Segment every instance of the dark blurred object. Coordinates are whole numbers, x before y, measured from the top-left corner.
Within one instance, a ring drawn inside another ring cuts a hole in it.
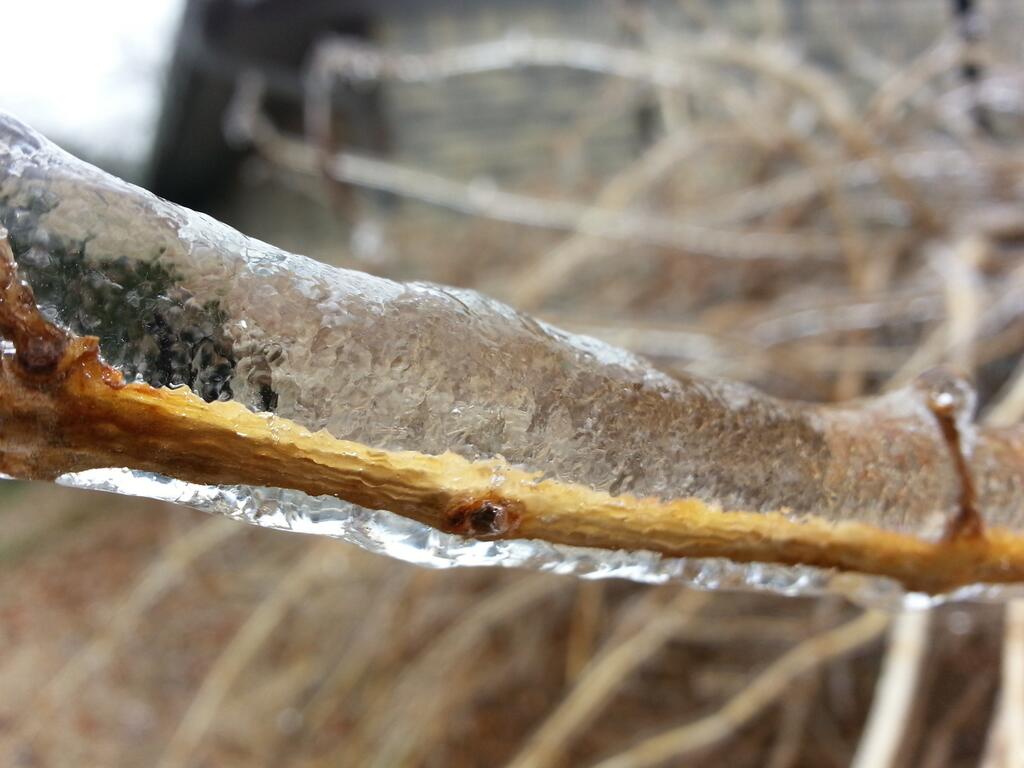
[[[433,51],[495,38],[524,29],[636,42],[627,14],[618,6],[597,5],[580,0],[550,2],[382,0],[377,2],[189,0],[173,60],[148,187],[177,203],[207,211],[225,196],[242,156],[224,137],[224,114],[241,74],[256,72],[264,82],[268,93],[267,112],[280,128],[302,134],[305,71],[320,41],[341,38],[407,52]],[[330,93],[334,110],[331,147],[385,154],[462,178],[485,176],[510,182],[552,173],[552,137],[593,112],[600,126],[587,143],[585,162],[567,164],[569,176],[580,164],[589,171],[614,172],[630,161],[660,133],[654,96],[644,88],[632,93],[596,74],[560,68],[497,72],[455,79],[433,88],[417,84],[335,81]],[[599,116],[608,109],[612,118]]]
[[[160,196],[202,210],[222,192],[236,170],[243,153],[231,147],[224,137],[223,116],[240,74],[254,69],[266,80],[270,91],[268,110],[285,126],[301,130],[302,68],[317,40],[329,34],[366,40],[372,37],[372,15],[405,3],[360,2],[267,0],[258,3],[241,0],[189,0],[176,46],[158,131],[149,186]],[[386,133],[380,117],[377,88],[356,91],[339,89],[336,97],[346,118],[347,139],[358,145],[380,150],[386,143]]]

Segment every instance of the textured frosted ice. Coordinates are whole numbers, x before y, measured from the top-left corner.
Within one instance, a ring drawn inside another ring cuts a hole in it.
[[[73,159],[12,119],[0,115],[0,222],[9,230],[20,268],[45,312],[77,333],[97,335],[105,358],[134,378],[159,386],[187,385],[208,399],[236,399],[254,410],[270,410],[310,428],[377,447],[439,453],[450,450],[472,459],[499,457],[546,475],[608,491],[666,498],[695,496],[721,506],[752,510],[790,509],[840,519],[855,509],[860,519],[924,535],[935,535],[958,501],[956,479],[916,478],[913,469],[889,470],[871,454],[853,458],[872,467],[875,484],[842,477],[822,490],[825,431],[843,432],[843,411],[809,418],[738,385],[669,378],[626,352],[549,327],[473,292],[422,284],[402,284],[320,264],[243,236],[218,222],[164,202]],[[207,487],[115,468],[63,476],[65,484],[169,500],[274,528],[335,536],[380,553],[428,566],[499,565],[652,582],[679,580],[707,589],[747,587],[789,594],[838,591],[880,604],[905,599],[898,587],[888,581],[813,569],[667,558],[650,553],[575,548],[525,540],[481,542],[448,535],[386,512],[365,510],[332,498],[273,488]],[[903,394],[880,404],[897,421],[919,417],[921,400]],[[991,597],[994,591],[978,588],[955,596]],[[908,433],[907,442],[935,440],[936,435]],[[930,509],[926,517],[897,510]]]

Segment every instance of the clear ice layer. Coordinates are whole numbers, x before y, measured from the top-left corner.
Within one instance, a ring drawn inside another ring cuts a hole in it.
[[[103,469],[64,475],[57,480],[62,485],[162,500],[270,528],[339,538],[373,552],[425,567],[438,568],[495,566],[530,569],[591,579],[620,578],[648,584],[680,582],[701,590],[742,589],[797,596],[840,593],[855,601],[877,606],[928,605],[940,602],[935,596],[906,594],[895,581],[810,567],[766,564],[740,564],[721,558],[673,558],[646,551],[610,550],[562,545],[534,540],[481,541],[446,533],[384,510],[368,510],[329,496],[312,497],[295,490],[240,486],[204,486],[128,469]],[[943,599],[985,596],[976,590],[947,596]]]
[[[899,428],[866,445],[856,433],[857,410],[819,409],[774,401],[740,385],[668,377],[627,352],[550,327],[474,292],[426,284],[404,284],[327,266],[246,237],[220,223],[164,201],[76,160],[12,118],[0,115],[0,222],[9,232],[18,265],[46,315],[77,333],[98,336],[105,359],[134,379],[156,386],[187,386],[208,400],[237,400],[253,410],[274,412],[306,427],[379,448],[437,454],[449,450],[472,460],[497,457],[566,482],[580,483],[611,493],[664,498],[696,497],[723,508],[756,511],[786,509],[838,521],[850,518],[932,538],[958,507],[957,478],[890,461],[920,451],[946,451],[921,395],[909,391],[881,400],[874,408],[879,418]],[[443,533],[395,515],[286,489],[200,486],[116,467],[62,476],[64,484],[167,500],[274,528],[334,536],[371,550],[430,567],[501,565],[649,582],[680,581],[707,589],[753,588],[788,594],[842,592],[862,601],[890,604],[909,598],[891,581],[810,568],[668,558],[651,553],[569,547],[528,540],[481,542]],[[984,485],[979,489],[996,522],[1020,528],[1017,489]],[[1010,591],[978,586],[951,597],[995,598]]]

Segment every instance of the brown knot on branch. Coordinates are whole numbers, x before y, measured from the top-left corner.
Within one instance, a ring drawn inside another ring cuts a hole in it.
[[[4,230],[0,229],[0,336],[12,342],[15,348],[15,359],[22,372],[30,377],[37,376],[44,377],[54,372],[63,358],[67,349],[69,338],[67,333],[47,321],[38,310],[31,288],[18,278],[14,255]]]

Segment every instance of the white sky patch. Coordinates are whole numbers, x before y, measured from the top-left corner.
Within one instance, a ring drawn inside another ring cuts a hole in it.
[[[146,159],[154,137],[166,67],[185,0],[30,0],[3,4],[3,54],[7,63],[5,76],[0,79],[0,110],[9,112],[70,149],[123,166],[137,167]]]

